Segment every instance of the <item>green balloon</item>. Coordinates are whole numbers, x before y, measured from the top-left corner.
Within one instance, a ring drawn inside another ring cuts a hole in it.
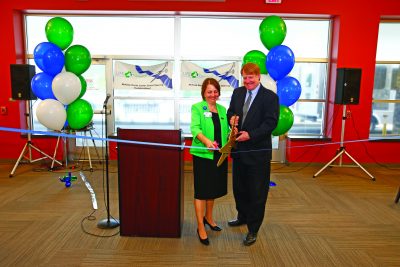
[[[90,67],[91,63],[91,55],[88,49],[85,47],[81,45],[73,45],[66,50],[65,55],[65,67],[66,71],[72,72],[77,75],[81,75],[83,73]]]
[[[65,49],[72,43],[73,39],[74,31],[72,26],[69,21],[61,17],[54,17],[47,22],[45,28],[46,38],[47,36],[48,41],[53,43],[60,47],[63,51]]]
[[[69,125],[71,129],[75,129],[76,130],[81,129],[88,125],[91,121],[93,117],[93,109],[89,102],[85,100],[81,99],[79,99],[68,105],[67,110],[67,117],[68,125]]]
[[[283,19],[278,16],[272,15],[274,16],[269,16],[265,18],[264,18],[259,27],[259,32],[261,41],[265,47],[269,50],[274,47],[278,45],[281,45],[284,40],[286,36],[286,30],[287,32],[285,21],[284,23]]]
[[[293,124],[294,120],[294,116],[291,110],[291,109],[286,106],[282,105],[280,105],[280,111],[279,118],[277,126],[272,133],[272,135],[277,136],[284,134],[289,131]]]
[[[243,60],[243,65],[250,62],[255,64],[259,66],[261,74],[268,74],[266,67],[266,55],[262,52],[258,50],[252,50],[248,52],[247,52],[244,57]]]
[[[87,87],[87,83],[84,77],[80,75],[78,75],[79,80],[80,78],[81,86],[81,92],[79,96],[78,97],[79,100],[86,92]]]

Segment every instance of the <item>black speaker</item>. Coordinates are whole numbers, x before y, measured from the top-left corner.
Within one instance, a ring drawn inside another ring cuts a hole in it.
[[[351,105],[359,104],[360,87],[361,79],[361,69],[357,68],[338,68],[337,71],[336,89],[335,98],[335,104],[353,104]]]
[[[11,82],[12,98],[16,100],[34,100],[38,98],[34,94],[31,89],[31,81],[35,73],[35,66],[27,64],[10,64]]]

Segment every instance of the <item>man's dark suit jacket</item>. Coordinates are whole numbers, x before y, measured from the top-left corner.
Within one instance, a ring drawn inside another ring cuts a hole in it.
[[[279,117],[279,103],[278,96],[270,90],[260,85],[260,88],[248,111],[244,124],[242,126],[243,107],[247,91],[246,87],[241,87],[234,89],[229,108],[227,112],[229,122],[233,115],[239,115],[239,120],[238,131],[247,131],[250,137],[250,140],[243,142],[237,142],[237,148],[232,150],[232,158],[240,159],[244,164],[259,164],[271,160],[272,154],[272,147],[271,134],[277,125]],[[261,150],[259,151],[251,151],[253,150]]]

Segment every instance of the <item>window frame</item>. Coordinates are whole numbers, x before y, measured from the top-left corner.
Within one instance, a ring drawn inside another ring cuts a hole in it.
[[[369,135],[371,137],[379,137],[385,139],[392,139],[393,136],[397,136],[398,134],[392,132],[388,127],[389,126],[385,121],[378,119],[378,123],[379,122],[383,121],[380,126],[381,126],[381,131],[380,133],[374,129],[372,129],[372,125],[377,119],[375,114],[374,116],[374,105],[382,103],[390,105],[391,104],[396,105],[400,105],[400,99],[379,99],[372,97],[371,110],[370,126]],[[373,92],[373,97],[376,90],[380,90],[389,89],[389,94],[392,89],[391,85],[386,85],[386,81],[390,78],[385,77],[385,84],[383,88],[375,88],[377,76],[377,70],[380,65],[384,65],[388,66],[393,65],[398,65],[397,68],[400,72],[400,55],[392,60],[382,60],[379,58],[379,41],[385,41],[380,38],[381,33],[379,30],[378,35],[378,39],[376,56],[375,69],[374,85]],[[380,26],[383,24],[398,24],[398,28],[400,29],[400,20],[380,20]],[[385,71],[387,76],[387,68]],[[393,120],[392,125],[395,124]],[[392,77],[390,77],[391,82]]]
[[[170,14],[159,14],[156,11],[154,15],[136,15],[139,17],[174,17],[174,55],[125,55],[92,55],[92,60],[102,60],[106,62],[106,83],[107,85],[106,92],[112,95],[114,90],[112,81],[113,73],[113,60],[174,60],[174,76],[175,84],[178,89],[173,92],[174,108],[174,129],[180,129],[180,115],[179,111],[180,103],[184,100],[192,99],[192,97],[184,97],[179,94],[180,89],[180,80],[177,78],[180,73],[180,62],[183,60],[193,60],[214,61],[229,60],[241,62],[242,58],[238,56],[211,58],[181,57],[179,50],[179,41],[181,37],[180,26],[181,28],[181,18],[194,17],[208,18],[213,19],[218,18],[263,19],[266,15],[258,14],[253,15],[249,14],[233,14],[225,15],[201,14],[184,14],[180,15]],[[321,133],[317,136],[314,134],[302,134],[302,137],[308,138],[320,137],[326,135],[325,122],[328,100],[328,85],[329,63],[331,31],[332,24],[330,18],[320,18],[316,19],[310,18],[299,18],[281,17],[285,20],[324,20],[329,22],[328,29],[327,57],[325,58],[296,58],[296,63],[323,63],[327,64],[327,69],[325,83],[325,99],[318,98],[308,99],[299,99],[298,102],[302,103],[313,102],[322,103],[325,107],[322,116],[322,128]],[[115,118],[113,114],[110,118],[107,131],[109,135],[115,133]],[[27,14],[26,16],[49,16],[49,14]],[[95,16],[91,14],[83,14],[78,16],[90,17]],[[27,54],[27,59],[33,59],[33,54]],[[137,97],[127,98],[141,100],[146,98]],[[113,111],[113,101],[110,101],[110,107]],[[166,96],[159,99],[171,99]],[[121,99],[115,95],[113,99]],[[62,14],[57,14],[57,16],[62,16]],[[71,16],[66,13],[65,16]],[[185,134],[187,137],[191,134]]]

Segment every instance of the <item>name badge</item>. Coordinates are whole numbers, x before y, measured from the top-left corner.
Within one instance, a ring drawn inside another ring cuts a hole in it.
[[[205,117],[212,117],[212,113],[210,112],[205,112],[203,113]]]

